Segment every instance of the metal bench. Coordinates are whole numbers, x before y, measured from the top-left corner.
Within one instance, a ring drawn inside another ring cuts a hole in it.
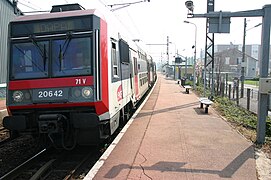
[[[208,108],[212,103],[213,105],[213,101],[209,100],[208,98],[202,97],[203,98],[199,98],[200,104],[200,108],[203,108],[203,105],[205,105],[205,113],[208,113]]]
[[[188,85],[187,85],[185,86],[184,86],[186,93],[189,94],[189,91],[192,87]]]

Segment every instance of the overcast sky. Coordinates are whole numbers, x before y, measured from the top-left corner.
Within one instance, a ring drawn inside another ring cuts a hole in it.
[[[199,54],[200,50],[205,48],[205,37],[206,19],[202,18],[191,18],[187,19],[187,10],[185,6],[185,0],[150,0],[150,2],[144,2],[132,5],[128,7],[114,11],[116,15],[131,33],[134,39],[141,39],[145,44],[165,44],[167,36],[169,36],[171,54],[178,50],[179,54],[186,56],[193,56],[193,51],[192,47],[195,41],[195,26],[192,24],[182,23],[185,19],[197,25],[197,57]],[[37,2],[37,0],[19,0],[18,6],[23,11],[46,10],[50,10],[52,5],[67,3],[78,3],[87,9],[91,9],[97,6],[95,2],[101,2],[105,5],[127,2],[135,2],[138,0],[56,0],[45,0]],[[270,0],[215,0],[215,11],[232,11],[230,12],[249,10],[260,9],[267,4],[271,4]],[[231,25],[230,34],[215,34],[215,44],[242,44],[243,38],[243,24],[244,18],[231,18]],[[247,31],[246,42],[248,44],[260,44],[261,40],[261,26]],[[154,58],[165,58],[166,46],[152,46],[148,45],[148,49]],[[193,0],[194,4],[194,14],[201,14],[206,13],[207,0]],[[247,18],[247,29],[260,23],[263,20],[260,18]]]

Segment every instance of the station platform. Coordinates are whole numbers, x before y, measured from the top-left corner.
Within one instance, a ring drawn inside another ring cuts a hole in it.
[[[192,92],[187,94],[184,89],[175,81],[168,79],[161,74],[158,74],[157,82],[147,102],[132,121],[130,125],[118,143],[113,144],[114,148],[105,153],[109,154],[101,158],[92,169],[84,179],[94,179],[99,180],[103,179],[138,180],[157,180],[214,179],[257,180],[255,154],[253,144],[247,140],[237,132],[224,120],[219,115],[214,109],[210,108],[208,114],[204,113],[204,109],[200,109],[199,98]]]
[[[6,109],[6,100],[4,99],[5,100],[0,100],[0,110],[2,110]]]

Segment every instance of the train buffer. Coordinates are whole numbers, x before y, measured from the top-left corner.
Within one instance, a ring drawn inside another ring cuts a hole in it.
[[[186,86],[182,86],[185,88],[185,92],[188,94],[189,94],[189,91],[192,87],[189,85],[184,85]]]
[[[199,97],[200,104],[200,108],[203,108],[203,105],[205,105],[205,113],[208,113],[208,107],[213,104],[213,101],[212,101],[205,97],[201,97],[200,99]]]

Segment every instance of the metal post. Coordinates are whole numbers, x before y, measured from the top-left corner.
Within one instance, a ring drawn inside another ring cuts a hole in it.
[[[204,66],[204,97],[206,97],[206,89],[207,85],[205,84],[207,84],[206,79],[206,74],[207,68],[206,70],[207,58],[207,51],[206,53],[207,49],[207,44],[205,47],[205,51]],[[206,21],[206,34],[207,32],[207,19]],[[207,34],[206,36],[206,44],[207,42]]]
[[[196,69],[196,46],[197,32],[197,26],[193,23],[191,24],[194,24],[195,28],[195,39],[194,54],[194,63],[193,78],[193,85],[194,91],[196,88],[196,83],[195,85],[196,77],[196,71],[195,73]]]
[[[262,43],[261,56],[262,58],[260,62],[260,78],[263,78],[268,76],[269,61],[270,47],[270,29],[271,5],[267,5],[263,7],[264,12],[262,28],[262,40],[261,45]],[[269,97],[268,99],[268,94],[259,93],[258,110],[257,132],[257,138],[256,142],[262,145],[265,141],[266,125],[266,118],[268,114],[268,108],[267,108]]]
[[[193,89],[196,89],[195,79],[196,73],[195,74],[196,67],[195,69],[196,65],[196,49],[197,35],[197,28],[196,24],[193,23],[189,21],[184,21],[184,23],[188,23],[194,25],[195,29],[195,36],[194,51],[194,56],[193,67],[194,65],[193,70]]]
[[[236,101],[238,107],[239,105],[239,80],[237,81],[236,92]]]
[[[187,57],[185,57],[185,78],[187,78]]]
[[[247,90],[247,110],[251,109],[250,108],[250,95],[251,89],[249,87]]]
[[[233,100],[235,100],[235,94],[236,86],[234,84],[233,89]]]
[[[228,98],[231,99],[231,84],[229,84],[229,85]]]
[[[167,44],[166,42],[167,50],[167,63],[169,67],[169,36],[167,36]]]
[[[245,47],[246,31],[247,24],[246,22],[246,18],[244,18],[244,29],[243,40],[242,55],[241,71],[241,98],[245,97],[244,96],[244,85],[245,67],[244,68],[245,61]]]
[[[228,85],[228,73],[226,73],[226,85],[225,83],[226,89],[226,93],[227,95]]]
[[[214,81],[214,32],[212,35],[213,44],[212,49],[212,85],[211,89],[212,87],[211,92],[211,100],[213,100],[214,96],[214,88],[215,90]]]

